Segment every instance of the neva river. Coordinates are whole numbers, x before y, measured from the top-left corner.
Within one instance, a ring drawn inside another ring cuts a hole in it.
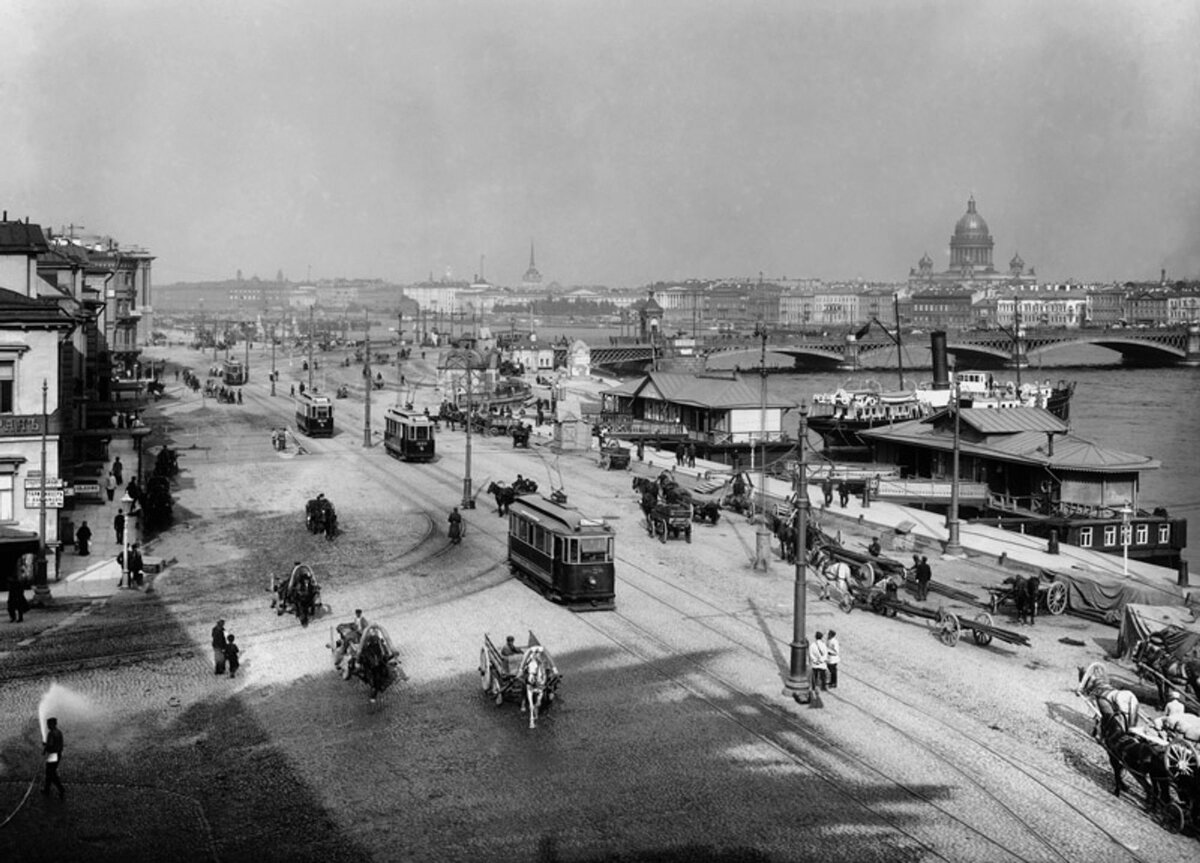
[[[1075,381],[1076,387],[1070,414],[1072,433],[1108,448],[1154,457],[1162,466],[1143,475],[1140,503],[1145,510],[1165,505],[1171,514],[1188,518],[1193,530],[1200,530],[1200,445],[1200,369],[1179,368],[1129,369],[1120,366],[1118,354],[1101,348],[1082,346],[1051,351],[1042,362],[1036,354],[1031,359],[1032,367],[1022,370],[1022,381],[1043,379]],[[886,390],[898,389],[899,383],[893,356],[879,359],[879,367],[859,373],[778,373],[767,376],[769,394],[809,402],[813,394],[875,379]],[[905,377],[909,385],[931,380],[927,335],[905,348]],[[760,363],[760,350],[715,355],[710,359],[709,369],[740,367],[751,375]],[[542,336],[579,338],[592,345],[605,345],[616,330],[546,327]],[[791,366],[791,358],[767,352],[767,365]],[[994,371],[997,380],[1015,380],[1015,371]],[[798,414],[789,415],[793,434],[798,430]]]

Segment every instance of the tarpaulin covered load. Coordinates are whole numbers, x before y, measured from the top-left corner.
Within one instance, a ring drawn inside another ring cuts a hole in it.
[[[1161,587],[1131,578],[1115,577],[1097,573],[1063,572],[1042,569],[1042,580],[1059,581],[1067,586],[1067,608],[1075,614],[1119,626],[1123,608],[1130,604],[1149,606],[1183,606],[1182,592],[1174,585]]]
[[[1160,633],[1165,647],[1176,657],[1181,657],[1200,644],[1200,624],[1187,607],[1157,606],[1130,604],[1125,606],[1121,621],[1117,645],[1118,658],[1128,659],[1139,642],[1156,633]]]

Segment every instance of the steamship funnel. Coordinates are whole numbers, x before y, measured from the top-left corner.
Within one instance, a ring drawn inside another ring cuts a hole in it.
[[[950,386],[948,369],[947,346],[947,336],[945,331],[938,330],[930,333],[933,371],[933,390],[948,390]]]

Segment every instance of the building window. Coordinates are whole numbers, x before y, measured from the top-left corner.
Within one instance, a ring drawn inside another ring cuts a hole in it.
[[[1105,526],[1104,533],[1104,547],[1110,547],[1117,545],[1117,528],[1115,525]]]
[[[0,522],[14,522],[14,474],[10,473],[0,473]]]
[[[10,414],[14,412],[15,396],[15,362],[11,360],[0,361],[0,414]]]
[[[1148,543],[1149,525],[1147,524],[1143,523],[1136,526],[1136,536],[1135,543],[1138,545],[1144,545]]]
[[[1160,545],[1167,545],[1170,541],[1170,534],[1171,530],[1169,524],[1159,524],[1158,541]]]
[[[1079,546],[1083,548],[1088,548],[1092,547],[1093,539],[1093,529],[1090,527],[1081,528],[1079,535]]]

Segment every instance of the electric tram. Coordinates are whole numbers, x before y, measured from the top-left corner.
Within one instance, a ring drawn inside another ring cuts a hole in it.
[[[435,441],[434,426],[431,418],[423,413],[408,412],[393,406],[386,411],[384,441],[385,448],[392,455],[404,461],[431,461],[435,455]]]
[[[551,600],[563,604],[575,612],[615,609],[614,530],[605,520],[585,518],[576,510],[562,506],[537,495],[522,495],[512,502],[509,512],[508,558],[512,571]]]
[[[246,384],[248,380],[248,374],[245,366],[242,361],[234,359],[228,358],[223,361],[222,372],[222,379],[225,385],[230,386],[240,386]]]
[[[329,397],[306,392],[298,395],[295,401],[295,415],[297,428],[309,437],[332,437],[334,428],[333,423],[333,403]]]

